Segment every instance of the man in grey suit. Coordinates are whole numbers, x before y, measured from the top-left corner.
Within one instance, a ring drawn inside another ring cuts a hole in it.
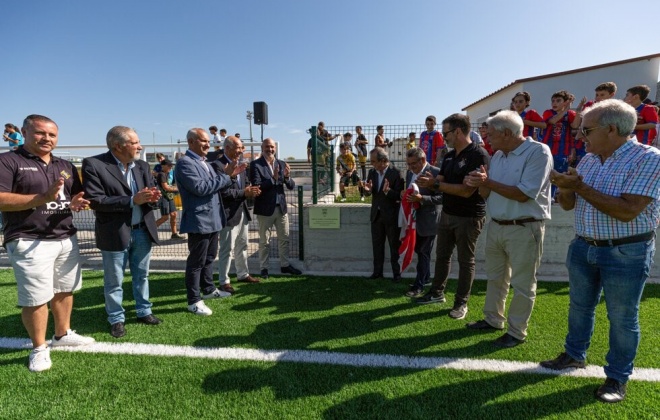
[[[401,194],[401,198],[413,203],[420,203],[415,212],[415,221],[416,225],[415,234],[415,252],[418,258],[416,269],[417,273],[415,281],[406,294],[407,297],[416,297],[422,294],[424,287],[430,280],[431,253],[435,240],[442,199],[442,193],[420,186],[419,192],[405,196],[405,190]],[[429,173],[434,177],[439,175],[440,169],[430,165],[426,162],[426,154],[421,148],[415,147],[406,152],[406,160],[408,168],[406,175],[406,189],[416,182],[420,175]]]
[[[227,222],[219,232],[219,245],[218,266],[220,290],[234,294],[234,290],[230,283],[229,273],[231,264],[230,257],[233,251],[235,268],[238,282],[258,283],[260,280],[249,275],[248,260],[248,231],[249,223],[252,219],[250,215],[247,199],[253,199],[261,193],[259,186],[251,186],[244,173],[233,178],[229,186],[220,191],[221,200],[225,213]],[[244,147],[240,139],[234,136],[227,136],[223,144],[224,155],[210,165],[216,170],[219,170],[233,161],[241,158]]]
[[[124,269],[127,260],[129,264],[136,307],[137,321],[149,325],[157,325],[163,322],[152,314],[149,293],[148,273],[152,244],[159,244],[153,206],[160,200],[161,192],[155,187],[149,164],[139,159],[142,148],[137,133],[129,127],[117,126],[109,130],[106,140],[109,151],[103,154],[84,159],[82,164],[83,184],[85,195],[95,213],[95,235],[97,246],[101,251],[103,261],[105,306],[113,337],[119,338],[125,335],[125,311],[122,306]]]
[[[443,193],[443,206],[437,233],[436,260],[433,284],[429,292],[415,301],[420,304],[437,303],[445,302],[444,291],[447,284],[453,250],[457,249],[459,268],[458,284],[453,307],[449,314],[452,319],[464,319],[468,310],[467,304],[470,294],[475,272],[475,251],[477,240],[485,221],[485,201],[478,192],[478,188],[466,186],[462,181],[472,171],[488,166],[489,156],[485,150],[472,142],[469,136],[471,129],[469,117],[462,114],[452,114],[442,122],[443,136],[449,147],[454,148],[444,158],[439,175],[433,176],[430,172],[419,177],[417,184]]]
[[[209,134],[201,128],[193,128],[187,132],[188,151],[178,160],[175,176],[181,197],[183,208],[180,232],[188,234],[188,242],[189,254],[186,264],[185,280],[187,292],[188,310],[196,315],[211,316],[213,311],[205,304],[204,300],[231,296],[230,293],[217,289],[213,282],[213,272],[212,265],[218,251],[218,234],[226,223],[225,213],[218,192],[223,188],[229,186],[232,178],[245,169],[245,164],[239,166],[235,160],[216,171],[205,161],[210,145]]]

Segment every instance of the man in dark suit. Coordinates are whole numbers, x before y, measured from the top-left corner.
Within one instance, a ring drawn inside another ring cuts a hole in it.
[[[149,300],[148,270],[152,244],[158,244],[157,228],[153,211],[162,194],[154,185],[149,164],[139,159],[142,149],[137,133],[129,127],[117,126],[109,130],[106,140],[109,151],[83,160],[82,169],[85,195],[95,213],[95,235],[97,246],[101,251],[104,271],[104,287],[105,305],[112,336],[118,338],[125,335],[125,311],[122,305],[125,261],[129,263],[136,306],[137,321],[149,325],[156,325],[163,322],[153,315],[151,310],[152,304]]]
[[[410,202],[419,204],[415,214],[416,231],[415,251],[418,257],[416,269],[417,273],[415,281],[406,294],[409,297],[416,297],[422,294],[425,285],[430,282],[430,275],[431,253],[435,240],[442,199],[442,194],[429,188],[419,187],[419,192],[409,195],[405,198]],[[408,169],[406,176],[406,188],[415,183],[420,175],[428,173],[435,177],[439,174],[440,169],[430,165],[426,162],[426,154],[421,148],[415,147],[406,151],[406,158]]]
[[[232,294],[216,288],[213,282],[213,273],[212,264],[218,252],[218,233],[226,223],[226,216],[218,193],[221,189],[230,185],[231,179],[245,169],[245,165],[238,165],[235,160],[225,167],[219,166],[217,172],[204,160],[210,147],[209,134],[201,128],[192,128],[187,133],[188,150],[177,162],[177,169],[175,175],[183,206],[180,233],[188,233],[188,242],[189,254],[186,264],[185,280],[187,292],[188,310],[196,315],[211,316],[213,311],[205,304],[203,300],[227,297]]]
[[[490,158],[486,150],[470,140],[471,127],[469,117],[462,114],[452,114],[442,122],[443,138],[453,150],[445,155],[439,175],[425,174],[418,179],[417,184],[443,193],[443,206],[439,223],[434,280],[429,292],[416,300],[419,304],[442,303],[446,300],[444,294],[450,269],[451,256],[456,247],[459,266],[458,284],[454,300],[454,305],[448,316],[454,319],[464,319],[468,311],[468,303],[475,272],[475,252],[477,240],[485,221],[486,204],[484,198],[479,195],[478,188],[466,185],[463,180],[469,173],[482,167],[487,167]]]
[[[369,279],[378,279],[383,277],[383,269],[385,254],[385,241],[388,241],[390,249],[390,260],[392,268],[394,282],[399,282],[401,278],[398,249],[400,244],[400,229],[398,225],[398,216],[400,205],[400,197],[404,183],[399,170],[390,164],[387,153],[384,149],[377,147],[370,152],[370,160],[373,167],[369,172],[364,187],[367,196],[373,195],[370,217],[373,246],[373,272]]]
[[[224,210],[227,222],[219,232],[219,248],[218,265],[220,290],[234,294],[234,290],[230,283],[229,272],[231,263],[230,258],[233,249],[234,261],[238,282],[259,283],[259,279],[250,276],[248,266],[247,256],[248,238],[248,226],[251,219],[250,212],[246,199],[257,197],[260,193],[260,188],[256,186],[251,186],[244,173],[242,173],[231,179],[230,185],[220,191],[221,200]],[[217,172],[233,161],[241,158],[244,147],[240,139],[234,136],[225,137],[223,145],[224,155],[219,159],[211,164]]]
[[[301,271],[291,265],[289,259],[289,223],[286,198],[284,191],[284,185],[290,190],[294,189],[295,183],[290,177],[290,169],[288,164],[276,158],[276,145],[273,139],[268,138],[263,141],[261,146],[262,154],[260,158],[250,162],[250,178],[252,185],[260,187],[261,194],[254,199],[254,213],[257,217],[259,224],[259,258],[262,278],[268,278],[270,230],[274,224],[277,234],[281,272],[300,276]]]

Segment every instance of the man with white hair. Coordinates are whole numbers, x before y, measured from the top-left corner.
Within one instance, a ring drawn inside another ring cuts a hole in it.
[[[493,156],[487,172],[485,166],[470,173],[464,181],[468,186],[479,187],[479,192],[487,201],[487,212],[491,218],[486,234],[485,256],[488,281],[483,320],[468,323],[467,328],[481,330],[503,330],[507,321],[509,330],[492,344],[501,347],[514,347],[526,341],[528,324],[535,301],[536,289],[536,273],[542,256],[545,220],[550,220],[550,184],[549,177],[553,164],[552,155],[548,146],[522,135],[523,121],[516,111],[501,111],[487,120],[489,140],[496,152]],[[510,285],[514,290],[507,319],[504,315],[506,299]]]
[[[585,367],[586,355],[594,329],[596,307],[603,291],[606,296],[606,306],[610,327],[609,337],[610,345],[605,367],[606,381],[595,393],[600,401],[612,403],[625,399],[627,381],[632,372],[640,336],[638,317],[640,301],[655,250],[655,234],[660,216],[660,151],[628,138],[637,123],[636,109],[622,101],[609,99],[595,104],[585,112],[580,129],[588,153],[576,168],[562,174],[552,171],[551,181],[558,186],[558,202],[564,210],[575,210],[575,225],[576,235],[569,247],[567,261],[570,300],[565,351],[554,359],[541,362],[541,366],[555,370]]]

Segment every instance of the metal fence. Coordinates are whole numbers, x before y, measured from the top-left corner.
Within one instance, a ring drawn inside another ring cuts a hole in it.
[[[310,135],[309,146],[312,150],[311,155],[313,190],[312,201],[315,205],[324,196],[337,193],[335,186],[336,179],[335,166],[336,158],[339,153],[339,144],[343,142],[342,138],[345,133],[351,133],[351,141],[352,151],[356,158],[357,171],[361,180],[365,180],[368,171],[371,167],[368,157],[360,162],[355,144],[357,130],[355,125],[347,126],[336,125],[338,126],[327,126],[326,129],[331,136],[339,135],[338,139],[328,142],[324,141],[317,136],[317,127],[313,126],[307,131]],[[398,125],[383,125],[385,140],[390,145],[386,148],[391,164],[403,172],[407,169],[406,160],[406,152],[410,134],[414,132],[415,145],[419,146],[420,136],[426,129],[425,124],[400,124]],[[375,139],[377,132],[377,125],[360,126],[368,142],[367,151],[372,150],[375,146]],[[472,123],[472,131],[479,133],[479,123]],[[442,127],[439,123],[435,128],[441,132]],[[357,191],[353,191],[347,195],[357,195]]]
[[[290,227],[289,252],[291,258],[302,258],[302,243],[301,238],[303,191],[302,186],[292,190],[284,189],[288,205],[288,211]],[[77,235],[80,247],[80,254],[87,257],[101,257],[100,250],[96,247],[94,227],[95,217],[93,210],[84,210],[73,215],[73,221],[78,231]],[[171,239],[169,220],[159,227],[158,234],[161,245],[152,248],[152,257],[156,258],[185,259],[188,254],[187,240]],[[253,220],[249,223],[248,246],[248,254],[250,259],[258,259],[258,243],[259,243],[257,218],[253,215]],[[277,244],[277,234],[273,227],[270,246],[270,259],[280,258]],[[181,208],[179,208],[177,216],[177,225],[181,219]],[[0,227],[0,243],[4,238],[3,231]],[[155,210],[156,218],[160,217],[160,210]],[[1,247],[0,253],[6,253],[5,247]]]

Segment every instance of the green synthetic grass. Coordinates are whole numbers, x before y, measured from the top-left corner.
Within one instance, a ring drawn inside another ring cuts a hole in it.
[[[362,368],[309,364],[230,361],[147,356],[108,355],[52,352],[53,369],[36,375],[26,369],[28,350],[0,350],[0,418],[24,418],[36,416],[55,418],[393,418],[658,418],[660,411],[660,384],[630,380],[627,401],[614,405],[599,404],[592,396],[601,379],[449,370],[408,370],[396,368]],[[186,311],[183,273],[152,274],[150,286],[154,313],[165,321],[157,328],[135,324],[130,283],[124,285],[127,314],[127,336],[117,341],[110,336],[103,303],[102,272],[85,272],[83,290],[76,294],[71,327],[100,341],[272,349],[302,349],[362,353],[538,361],[554,357],[561,351],[566,330],[568,284],[539,282],[536,306],[531,320],[528,343],[513,349],[497,349],[489,343],[501,333],[474,333],[464,328],[464,323],[481,318],[486,282],[475,281],[467,319],[458,322],[447,317],[455,284],[450,281],[448,303],[418,306],[402,295],[408,285],[354,278],[307,277],[276,277],[259,284],[235,284],[238,294],[228,299],[207,302],[214,312],[212,317],[196,317]],[[660,310],[660,285],[647,285],[641,305],[640,322],[643,334],[635,367],[660,368],[660,333],[656,316]],[[0,270],[0,337],[27,337],[16,304],[16,288],[11,271]],[[601,302],[588,362],[602,366],[607,348],[607,318]],[[48,334],[52,336],[52,319]]]

